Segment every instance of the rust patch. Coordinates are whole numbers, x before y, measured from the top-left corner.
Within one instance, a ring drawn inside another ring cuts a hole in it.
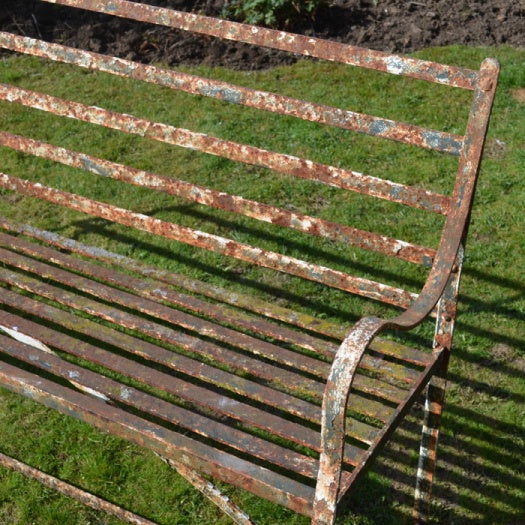
[[[252,44],[361,67],[424,80],[467,89],[474,89],[477,78],[477,71],[381,52],[301,35],[238,23],[191,13],[178,12],[168,9],[121,0],[114,0],[107,2],[100,0],[43,0],[52,3],[70,6],[180,29],[236,41]]]

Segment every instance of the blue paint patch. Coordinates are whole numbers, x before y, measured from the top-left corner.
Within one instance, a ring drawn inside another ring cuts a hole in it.
[[[372,123],[369,129],[370,129],[370,133],[373,135],[380,135],[384,133],[390,129],[394,126],[394,124],[390,122],[382,120],[377,120]]]
[[[448,71],[445,71],[436,76],[436,77],[441,83],[448,84],[450,83],[450,80]]]
[[[444,135],[442,133],[434,131],[427,131],[423,133],[423,140],[425,145],[431,148],[439,151],[453,154],[459,156],[462,146],[462,141],[459,141],[453,137]]]
[[[89,171],[94,172],[102,176],[110,178],[111,174],[105,169],[99,165],[89,159],[85,158],[81,158],[85,170]]]
[[[393,186],[392,188],[391,186],[389,193],[392,198],[396,199],[400,199],[401,193],[401,188],[397,187],[398,186]]]
[[[428,256],[423,256],[422,260],[422,264],[423,266],[431,268],[433,264],[433,258]]]
[[[75,63],[77,59],[78,58],[76,53],[69,50],[66,50],[64,58],[68,63]]]
[[[462,184],[460,187],[459,195],[457,200],[456,202],[456,206],[458,209],[461,205],[465,197],[466,189],[467,189],[465,184]]]
[[[231,88],[219,88],[207,86],[199,87],[199,91],[202,95],[226,101],[231,103],[240,104],[242,99],[242,94],[239,90]]]

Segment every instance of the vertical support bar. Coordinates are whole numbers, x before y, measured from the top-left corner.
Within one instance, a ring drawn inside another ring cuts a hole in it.
[[[222,511],[226,514],[238,525],[256,525],[256,523],[244,512],[238,507],[225,495],[218,490],[215,486],[194,470],[174,460],[159,456],[165,462],[176,471],[218,507]]]
[[[485,59],[481,65],[478,83],[475,89],[472,105],[459,164],[453,199],[457,202],[450,210],[445,227],[445,232],[440,245],[436,262],[434,268],[439,267],[441,260],[438,254],[451,252],[457,242],[457,253],[454,267],[439,303],[434,348],[446,351],[442,370],[437,372],[428,385],[415,494],[415,503],[413,516],[416,523],[426,523],[428,515],[430,497],[435,465],[440,420],[443,407],[447,368],[451,347],[464,246],[468,230],[469,218],[485,139],[487,131],[500,68],[499,63],[493,59]],[[464,217],[462,229],[451,230],[450,235],[446,235],[448,224],[457,221],[460,217]]]
[[[444,404],[446,385],[446,379],[449,359],[452,342],[464,249],[462,244],[445,290],[438,306],[438,313],[433,346],[435,352],[446,352],[441,367],[432,378],[427,387],[419,457],[416,481],[414,513],[414,522],[418,524],[427,522],[432,485],[437,455],[437,448],[440,424]]]

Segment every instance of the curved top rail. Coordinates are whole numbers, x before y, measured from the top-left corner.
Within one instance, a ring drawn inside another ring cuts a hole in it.
[[[214,18],[192,13],[180,12],[165,8],[123,0],[42,0],[49,3],[80,8],[105,14],[137,20],[240,42],[257,45],[294,53],[390,73],[471,90],[475,88],[478,77],[477,71],[440,64],[435,62],[406,57],[301,35]]]

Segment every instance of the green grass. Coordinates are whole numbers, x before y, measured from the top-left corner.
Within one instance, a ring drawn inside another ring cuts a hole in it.
[[[525,521],[524,461],[525,421],[524,289],[525,105],[517,101],[517,90],[525,88],[525,52],[509,48],[447,47],[417,53],[424,58],[476,68],[485,56],[496,56],[503,66],[472,218],[439,455],[431,523],[517,523]],[[0,81],[211,134],[346,167],[399,182],[422,186],[449,193],[454,180],[454,159],[404,146],[170,91],[165,89],[28,58],[10,58],[0,61]],[[0,102],[0,128],[148,170],[430,246],[437,246],[442,219],[419,211],[303,181],[293,180],[210,156],[104,130],[92,131],[94,127]],[[231,523],[159,460],[147,452],[2,390],[0,420],[1,450],[163,524]],[[105,247],[156,265],[188,273],[198,278],[268,297],[270,287],[279,286],[282,302],[323,317],[350,323],[364,313],[394,316],[395,310],[301,281],[150,236],[0,190],[0,214]],[[289,232],[248,219],[236,220],[232,235],[230,215],[112,181],[0,148],[1,171],[201,229],[355,273],[418,291],[428,271],[397,261],[385,261],[382,256]],[[191,70],[230,81],[462,134],[470,95],[449,92],[448,88],[322,63],[303,62],[255,74],[203,68]],[[358,488],[341,524],[409,523],[420,413],[417,406],[381,459]],[[4,469],[0,470],[0,524],[117,524],[117,520],[91,510]],[[260,524],[306,524],[307,520],[241,491],[225,489]],[[416,337],[428,336],[433,328],[428,324],[416,329]]]

